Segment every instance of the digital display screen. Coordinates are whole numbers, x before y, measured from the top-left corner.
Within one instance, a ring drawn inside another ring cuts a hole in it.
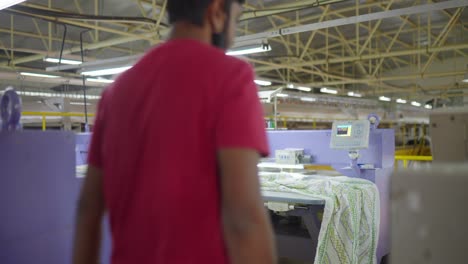
[[[337,136],[343,136],[343,137],[347,136],[351,136],[351,134],[352,126],[350,125],[341,125],[337,126]]]

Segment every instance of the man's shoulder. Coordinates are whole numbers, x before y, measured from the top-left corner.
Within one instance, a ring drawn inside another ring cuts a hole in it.
[[[194,40],[189,40],[172,40],[161,44],[153,48],[146,53],[139,62],[143,64],[148,63],[153,63],[159,59],[163,58],[167,58],[175,62],[179,62],[182,58],[186,66],[199,66],[200,63],[216,72],[218,69],[222,71],[228,71],[231,69],[241,70],[239,69],[246,69],[253,70],[247,62],[235,57],[226,55],[224,51],[211,45]]]

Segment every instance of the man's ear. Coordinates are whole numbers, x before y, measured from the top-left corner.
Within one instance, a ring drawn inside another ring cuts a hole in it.
[[[223,32],[225,27],[227,16],[225,12],[224,5],[224,0],[213,0],[211,4],[209,6],[206,13],[206,18],[208,21],[210,26],[213,33],[217,34]]]

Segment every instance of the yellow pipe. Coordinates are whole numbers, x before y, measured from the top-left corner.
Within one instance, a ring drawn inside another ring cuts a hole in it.
[[[403,160],[403,168],[407,168],[408,166],[408,160]]]
[[[430,156],[405,156],[401,155],[403,156],[395,156],[395,160],[398,161],[403,161],[403,168],[408,168],[408,165],[409,161],[432,161],[434,157]],[[398,163],[396,163],[396,168],[398,168]]]
[[[77,113],[69,112],[65,113],[57,112],[23,112],[22,115],[25,116],[51,116],[70,117],[85,117],[85,114],[83,113]],[[94,114],[88,114],[89,117],[93,117],[96,115]]]
[[[395,160],[412,161],[433,161],[433,157],[431,156],[405,156],[401,155],[403,156],[395,156]]]
[[[45,131],[46,129],[46,117],[44,114],[42,117],[42,130]]]

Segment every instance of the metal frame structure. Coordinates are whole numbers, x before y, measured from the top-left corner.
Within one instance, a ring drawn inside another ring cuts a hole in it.
[[[461,82],[468,63],[468,12],[465,8],[468,2],[461,0],[391,0],[362,2],[357,0],[308,0],[292,1],[268,0],[248,0],[238,33],[238,40],[260,37],[268,39],[273,48],[273,52],[252,55],[245,58],[254,65],[259,76],[281,85],[292,83],[314,88],[323,87],[334,87],[344,94],[348,91],[357,91],[365,96],[375,98],[381,95],[411,99],[427,100],[457,96],[466,96],[467,83]],[[63,55],[67,58],[78,57],[80,50],[79,32],[87,30],[83,47],[86,52],[85,61],[93,61],[141,54],[150,47],[163,41],[169,32],[166,10],[167,0],[134,0],[114,6],[112,0],[70,0],[66,1],[48,0],[45,6],[34,0],[29,0],[20,6],[48,11],[95,15],[116,15],[129,14],[150,19],[153,23],[105,20],[81,20],[72,18],[56,17],[14,9],[0,10],[0,73],[9,74],[1,83],[19,84],[26,89],[34,82],[41,81],[33,78],[14,77],[11,73],[23,71],[45,72],[46,67],[57,66],[41,62],[44,57],[59,57],[62,40],[61,30],[56,23],[68,25],[70,32],[64,43]],[[68,83],[80,78],[79,74],[62,72],[63,82]],[[47,88],[51,85],[44,84],[41,88]]]

